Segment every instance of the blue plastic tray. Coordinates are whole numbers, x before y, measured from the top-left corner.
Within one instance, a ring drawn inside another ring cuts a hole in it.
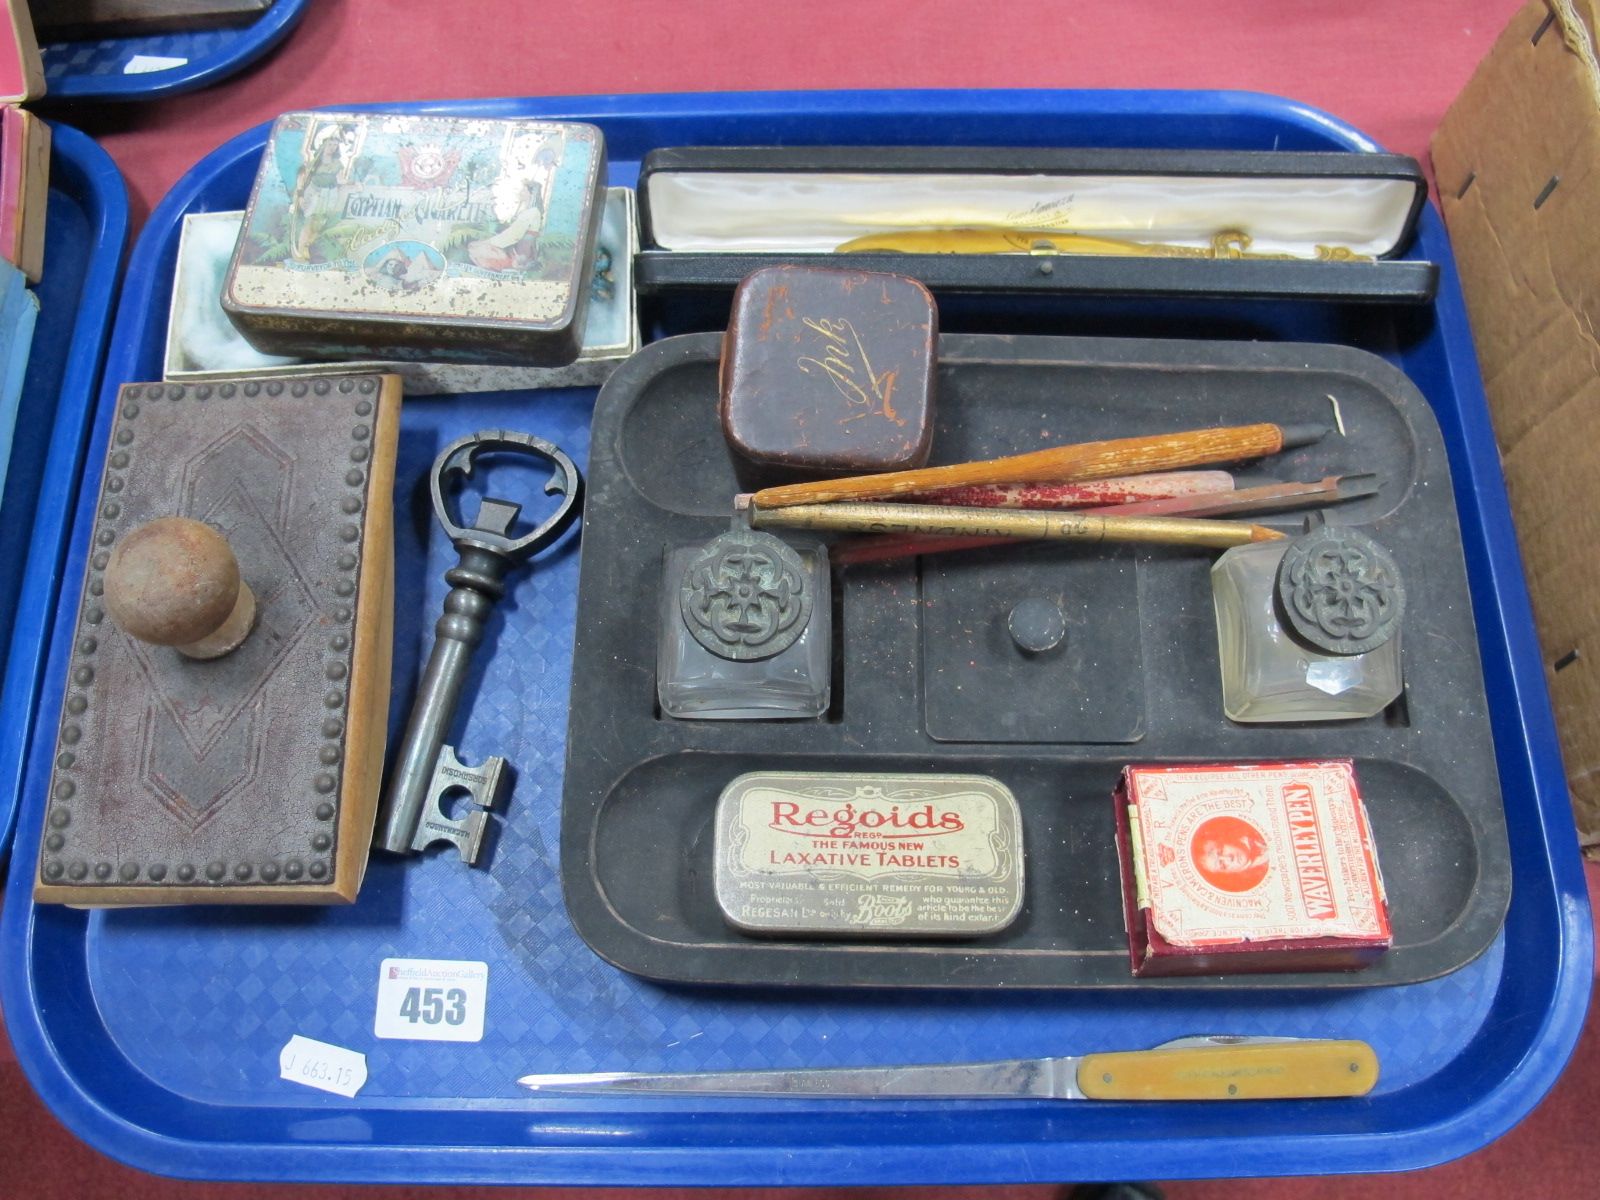
[[[0,662],[4,680],[0,698],[0,864],[10,843],[32,717],[39,696],[84,449],[91,421],[129,219],[125,186],[112,160],[97,144],[75,129],[52,123],[51,183],[46,224],[45,276],[35,290],[41,305],[22,395],[0,515]]]
[[[91,1144],[148,1170],[214,1178],[709,1185],[1036,1181],[1381,1170],[1422,1166],[1469,1152],[1511,1127],[1551,1085],[1576,1041],[1590,987],[1591,927],[1560,762],[1510,518],[1447,240],[1435,211],[1426,212],[1416,252],[1444,265],[1437,305],[1411,311],[1285,305],[1086,303],[1063,318],[1063,331],[1210,334],[1346,341],[1399,363],[1436,406],[1452,462],[1515,862],[1514,898],[1503,937],[1476,962],[1446,978],[1402,988],[1351,991],[953,993],[742,991],[653,986],[603,964],[576,937],[563,911],[555,856],[577,561],[570,544],[512,586],[493,657],[484,659],[459,744],[468,760],[498,750],[518,767],[517,783],[489,870],[467,870],[445,856],[374,861],[358,905],[338,911],[85,912],[32,906],[29,895],[65,659],[94,496],[82,496],[24,794],[26,809],[0,935],[0,990],[19,1058],[50,1108]],[[652,96],[430,104],[428,111],[589,119],[606,129],[616,183],[629,183],[649,147],[684,143],[923,142],[1366,150],[1372,144],[1345,125],[1280,99],[1228,93],[935,92]],[[513,1083],[522,1072],[886,1063],[1063,1053],[1142,1046],[1182,1034],[1223,1031],[1362,1037],[1378,1048],[1384,1073],[1376,1094],[1364,1100],[1247,1106],[533,1098]],[[243,204],[265,138],[264,125],[228,143],[191,170],[154,213],[131,261],[102,398],[122,382],[156,377],[180,217]],[[475,1045],[378,1040],[371,1033],[376,976],[385,956],[480,959],[490,964],[487,1034]],[[445,441],[475,428],[507,424],[585,452],[592,392],[566,391],[409,402],[403,415],[400,511],[417,513],[410,488]],[[399,521],[395,726],[404,715],[453,557],[431,520]],[[279,1081],[278,1050],[296,1033],[364,1052],[371,1078],[353,1101]],[[90,457],[102,453],[112,406],[104,402]]]
[[[142,100],[170,96],[204,87],[239,71],[262,56],[286,37],[303,15],[311,0],[280,0],[250,25],[233,28],[133,37],[51,43],[41,46],[48,99]],[[129,62],[140,56],[184,60],[182,64],[155,71],[126,73]]]

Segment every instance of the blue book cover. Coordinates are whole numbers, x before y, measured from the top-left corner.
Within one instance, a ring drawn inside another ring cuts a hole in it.
[[[0,258],[0,494],[2,494],[10,460],[13,439],[32,339],[39,309],[37,297],[27,289],[24,273],[9,262]]]

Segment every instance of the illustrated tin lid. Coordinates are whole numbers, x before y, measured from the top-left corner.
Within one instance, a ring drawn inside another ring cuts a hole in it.
[[[1399,569],[1390,553],[1372,538],[1349,526],[1323,525],[1293,539],[1280,561],[1276,576],[1277,609],[1290,633],[1315,649],[1338,655],[1356,655],[1376,649],[1391,639],[1399,628],[1405,610],[1405,589]]]
[[[603,135],[592,125],[531,120],[318,111],[287,113],[277,119],[270,134],[224,289],[223,306],[247,336],[295,329],[335,341],[370,328],[398,346],[495,349],[518,342],[533,348],[528,361],[537,362],[540,339],[559,335],[575,355],[599,223],[605,159]]]
[[[759,934],[872,939],[981,937],[1004,929],[1018,917],[1023,901],[1023,849],[1020,814],[1015,797],[1002,782],[982,775],[798,772],[749,772],[731,781],[718,800],[715,822],[715,892],[725,919],[738,929]]]

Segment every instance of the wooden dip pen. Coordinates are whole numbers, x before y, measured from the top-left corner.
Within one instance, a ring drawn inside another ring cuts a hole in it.
[[[756,509],[890,498],[937,489],[970,485],[1066,483],[1258,458],[1319,441],[1327,432],[1326,426],[1261,424],[1214,428],[1062,446],[996,459],[770,487],[753,493],[753,504]]]
[[[1193,518],[978,508],[881,502],[954,487],[1023,484],[1061,484],[1261,457],[1317,441],[1328,432],[1324,426],[1259,424],[1118,439],[1058,447],[992,460],[778,486],[736,498],[735,507],[755,528],[784,527],[875,534],[907,534],[937,538],[1122,541],[1224,548],[1283,537],[1278,531],[1254,524]]]

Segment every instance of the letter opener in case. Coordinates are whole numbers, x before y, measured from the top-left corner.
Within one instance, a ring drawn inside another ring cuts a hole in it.
[[[914,1099],[999,1098],[1130,1100],[1214,1100],[1365,1096],[1377,1082],[1379,1064],[1372,1048],[1362,1041],[1218,1035],[1180,1038],[1149,1050],[959,1064],[937,1064],[885,1067],[757,1070],[660,1074],[635,1073],[531,1074],[518,1081],[534,1092],[589,1092],[843,1098],[874,1097]]]

